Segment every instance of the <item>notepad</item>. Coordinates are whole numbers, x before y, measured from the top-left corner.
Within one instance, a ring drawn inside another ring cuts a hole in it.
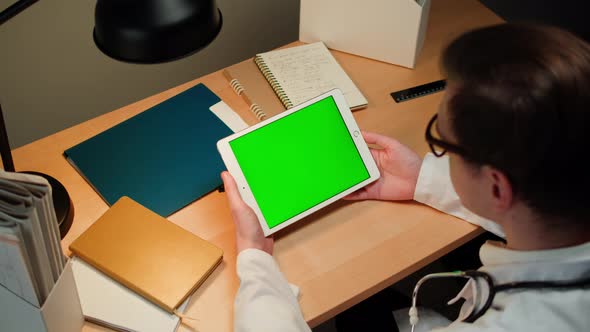
[[[161,217],[127,197],[123,197],[70,245],[70,250],[77,256],[98,270],[170,313],[174,311],[209,275],[221,261],[223,253],[221,249]]]
[[[291,108],[319,95],[338,87],[343,93],[349,107],[354,110],[367,106],[367,100],[322,42],[315,43],[267,52],[258,54],[254,59],[260,70],[273,89],[276,94],[287,109]]]

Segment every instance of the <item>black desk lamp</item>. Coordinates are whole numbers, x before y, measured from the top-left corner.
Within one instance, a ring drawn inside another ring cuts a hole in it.
[[[175,60],[196,53],[215,39],[222,27],[222,17],[215,0],[97,0],[95,15],[94,41],[99,49],[108,56],[121,61],[136,63],[160,63]],[[47,179],[52,187],[54,205],[62,238],[66,235],[72,223],[74,208],[66,189],[61,183],[51,176],[36,172],[25,172],[42,176]],[[5,171],[15,171],[1,107],[0,104],[0,153]],[[39,0],[19,0],[0,13],[0,25],[1,25]]]
[[[191,0],[98,0],[96,4],[95,15],[94,41],[100,50],[110,57],[122,61],[136,63],[159,63],[175,60],[193,54],[208,45],[218,34],[222,25],[222,16],[214,0],[203,1]]]

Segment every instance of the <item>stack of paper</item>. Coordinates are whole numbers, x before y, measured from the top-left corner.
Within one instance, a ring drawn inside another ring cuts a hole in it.
[[[176,315],[168,313],[146,299],[92,267],[74,255],[71,260],[72,267],[83,313],[86,320],[121,331],[162,332],[175,331],[181,321]],[[190,298],[179,307],[179,311],[184,313]]]
[[[44,178],[33,175],[0,171],[0,285],[24,300],[37,307],[42,305],[54,286],[64,268],[66,262],[60,244],[60,238],[56,215],[53,206],[51,188],[48,182]]]

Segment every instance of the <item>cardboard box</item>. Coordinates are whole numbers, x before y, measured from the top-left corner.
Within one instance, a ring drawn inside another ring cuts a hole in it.
[[[32,305],[0,285],[0,330],[3,332],[35,332],[39,331],[54,332],[77,332],[81,331],[84,321],[77,291],[72,271],[71,264],[68,262],[60,277],[47,298],[41,308]]]
[[[328,48],[358,55],[410,68],[414,68],[425,37],[431,0],[371,0],[357,1],[327,0],[301,0],[300,25],[299,40],[309,43],[319,41],[323,41]]]

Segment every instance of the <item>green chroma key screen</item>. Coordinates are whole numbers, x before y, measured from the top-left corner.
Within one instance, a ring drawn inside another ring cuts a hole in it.
[[[328,97],[234,140],[229,143],[266,221],[270,229],[304,211],[369,178],[369,174],[351,137],[332,97]]]

